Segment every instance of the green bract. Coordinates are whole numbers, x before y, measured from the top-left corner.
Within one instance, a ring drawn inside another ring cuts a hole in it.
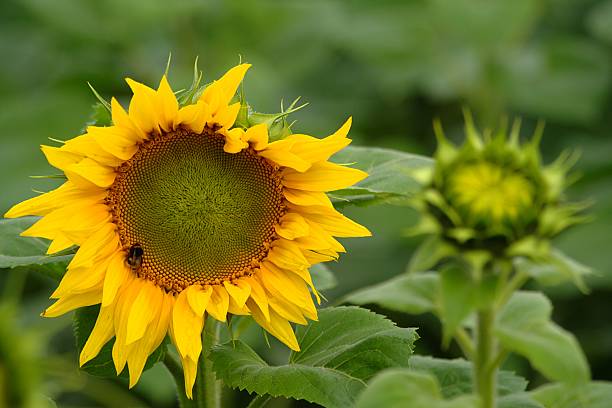
[[[439,123],[435,123],[435,131],[438,141],[434,167],[419,169],[418,179],[422,182],[422,189],[413,202],[422,215],[421,222],[410,232],[418,234],[429,234],[435,237],[424,243],[420,251],[429,264],[418,267],[430,267],[442,258],[460,254],[478,269],[493,259],[510,260],[520,257],[535,262],[550,262],[552,256],[550,240],[568,227],[584,221],[585,217],[581,213],[585,205],[565,201],[564,190],[568,184],[568,173],[575,160],[575,155],[564,153],[550,165],[542,164],[539,147],[543,127],[538,126],[533,136],[523,144],[519,140],[520,122],[516,121],[509,132],[506,125],[494,132],[486,131],[482,133],[476,129],[469,114],[466,114],[465,141],[461,146],[456,146],[446,138]]]

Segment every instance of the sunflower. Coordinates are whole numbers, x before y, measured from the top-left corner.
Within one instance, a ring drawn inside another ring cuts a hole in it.
[[[89,126],[84,134],[65,142],[61,147],[41,146],[49,163],[64,172],[67,180],[59,188],[17,204],[7,212],[6,217],[43,216],[21,235],[50,239],[49,255],[76,245],[80,246],[51,298],[56,300],[42,315],[52,318],[84,306],[101,304],[95,326],[79,357],[81,366],[96,356],[106,342],[115,337],[112,354],[117,374],[128,366],[131,387],[137,383],[147,359],[168,333],[180,356],[184,370],[186,394],[190,397],[202,348],[201,335],[207,314],[219,321],[226,321],[228,314],[252,316],[258,324],[293,350],[300,350],[291,323],[304,324],[318,318],[312,295],[320,302],[308,269],[313,264],[336,259],[345,248],[334,238],[368,236],[370,231],[336,211],[325,192],[348,187],[368,176],[365,172],[327,161],[333,154],[349,144],[350,118],[338,131],[323,139],[296,133],[270,143],[266,124],[243,127],[234,125],[242,103],[231,103],[250,64],[241,64],[228,71],[224,76],[206,87],[195,103],[181,107],[165,76],[156,90],[127,78],[133,94],[127,113],[114,97],[111,101],[112,127]]]

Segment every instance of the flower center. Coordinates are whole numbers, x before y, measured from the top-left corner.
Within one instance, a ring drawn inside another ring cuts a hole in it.
[[[120,234],[121,243],[128,254],[126,260],[138,276],[148,279],[170,291],[179,292],[191,284],[218,284],[249,273],[267,254],[269,246],[275,235],[275,226],[284,212],[282,188],[278,174],[273,166],[249,149],[233,155],[223,151],[224,137],[208,130],[201,135],[179,130],[145,142],[134,156],[119,168],[117,177],[109,192],[108,201]]]
[[[460,167],[450,176],[448,187],[450,197],[453,202],[475,222],[486,220],[497,222],[508,220],[513,221],[520,215],[522,211],[532,205],[534,190],[533,184],[521,174],[515,170],[503,168],[497,165],[487,162],[481,162]]]

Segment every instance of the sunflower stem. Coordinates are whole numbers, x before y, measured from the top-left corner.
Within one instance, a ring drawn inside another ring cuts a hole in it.
[[[495,360],[496,347],[493,329],[495,314],[493,307],[478,311],[477,318],[477,327],[475,333],[476,352],[474,356],[474,381],[476,388],[481,400],[482,408],[494,408],[496,405],[496,383],[497,367],[491,363]]]
[[[198,375],[196,379],[196,387],[200,386],[201,395],[198,391],[197,399],[202,398],[202,403],[198,403],[198,407],[211,408],[221,408],[221,381],[216,379],[212,366],[212,361],[208,358],[212,347],[219,343],[221,324],[215,319],[209,318],[206,323],[203,333],[202,344],[203,344],[202,353],[199,363]]]

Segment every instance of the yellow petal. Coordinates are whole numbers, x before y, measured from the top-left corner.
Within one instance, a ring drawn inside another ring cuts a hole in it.
[[[222,127],[228,129],[232,127],[237,117],[240,110],[241,104],[239,103],[235,103],[230,105],[225,109],[216,114],[212,120],[214,122]]]
[[[154,133],[160,134],[160,122],[158,106],[156,102],[157,96],[156,91],[145,85],[126,77],[126,81],[132,90],[133,94],[128,110],[130,117],[133,121],[145,134]]]
[[[281,166],[287,167],[295,170],[299,172],[304,172],[311,167],[311,163],[304,160],[300,157],[287,150],[275,149],[271,149],[269,148],[264,150],[259,153],[261,156],[266,158]]]
[[[124,136],[122,129],[116,126],[106,127],[101,127],[89,126],[87,129],[89,135],[95,138],[96,142],[107,152],[122,160],[129,160],[138,150],[138,146],[137,142],[130,138]]]
[[[213,93],[218,93],[220,98],[219,103],[222,105],[227,105],[235,94],[247,71],[252,66],[249,64],[241,64],[231,69],[218,80],[206,87],[200,99],[209,102]]]
[[[226,140],[224,146],[224,151],[231,154],[239,152],[248,147],[248,143],[244,139],[244,131],[239,128],[235,128],[230,130],[226,133]]]
[[[198,101],[196,104],[188,105],[181,108],[178,113],[176,121],[176,125],[181,125],[199,134],[203,131],[205,124],[211,120],[211,114],[209,105],[202,101]]]
[[[201,335],[204,323],[203,316],[195,313],[191,308],[188,302],[186,290],[183,290],[177,297],[174,305],[172,319],[172,328],[176,347],[182,358],[188,357],[197,362],[202,349],[201,340]]]
[[[114,97],[111,100],[111,108],[113,124],[118,127],[127,130],[126,135],[132,135],[134,142],[139,142],[143,140],[147,139],[147,134],[140,129],[131,119],[128,114]]]
[[[100,309],[95,325],[91,333],[80,354],[79,361],[80,366],[83,366],[84,364],[97,356],[101,349],[114,335],[113,313],[115,309],[112,307],[105,307]]]
[[[100,288],[102,287],[104,278],[108,267],[109,259],[101,259],[96,265],[89,267],[82,267],[72,268],[69,266],[67,271],[57,288],[50,297],[56,299],[71,294],[76,294],[92,290],[95,287]]]
[[[258,276],[265,288],[269,291],[273,291],[276,297],[281,297],[305,310],[311,310],[315,308],[310,293],[303,280],[299,279],[293,274],[287,271],[281,269],[268,262],[264,261],[261,266],[261,270]],[[272,297],[270,297],[270,305],[271,301]]]
[[[50,255],[66,249],[74,245],[76,243],[71,240],[61,233],[57,233],[53,239],[51,243],[46,252],[47,255]]]
[[[106,188],[111,186],[115,180],[116,174],[115,170],[111,167],[105,166],[90,158],[83,158],[80,162],[70,165],[64,170],[69,180],[81,187],[88,188],[93,184],[95,186]]]
[[[114,300],[118,291],[123,285],[127,284],[132,272],[125,261],[126,255],[124,251],[118,251],[111,257],[106,274],[103,287],[102,306],[103,307],[110,305]]]
[[[200,287],[192,285],[185,289],[187,296],[188,302],[194,312],[199,316],[203,316],[207,306],[210,300],[213,290],[211,286]]]
[[[313,164],[306,172],[302,173],[288,168],[283,170],[283,185],[287,187],[301,190],[320,191],[333,191],[351,186],[367,177],[367,173],[360,170],[328,162],[322,161]]]
[[[275,230],[280,236],[289,240],[293,240],[297,238],[306,236],[309,232],[309,227],[307,223],[302,216],[296,213],[291,213],[291,212],[284,215],[280,220],[280,224],[275,226]]]
[[[294,204],[303,206],[320,205],[332,208],[333,206],[328,196],[324,192],[308,191],[285,188],[283,191],[285,198],[290,202]]]
[[[296,138],[296,143],[291,147],[291,152],[297,155],[303,159],[311,163],[328,160],[333,154],[341,150],[351,143],[351,140],[346,138],[352,122],[352,118],[349,118],[339,130],[333,134],[323,139],[320,139],[305,135],[291,135],[286,138],[289,139]]]
[[[22,232],[20,236],[40,237],[52,239],[59,233],[63,233],[74,242],[82,243],[82,239],[88,237],[91,233],[99,228],[110,220],[110,214],[106,205],[102,204],[91,205],[90,203],[78,201],[74,203],[57,209],[46,215],[35,223],[29,228]]]
[[[210,301],[208,303],[206,310],[213,317],[219,321],[226,321],[227,312],[229,303],[229,296],[227,290],[223,286],[217,285],[212,285],[213,290]]]
[[[68,296],[61,298],[48,308],[42,313],[42,317],[56,317],[81,307],[89,306],[100,303],[101,299],[101,293],[99,289],[95,289],[95,290]]]
[[[195,381],[197,373],[197,367],[198,369],[197,361],[192,360],[192,359],[188,357],[186,358],[181,358],[183,370],[185,385],[185,391],[188,398],[191,399],[193,398],[192,391]]]
[[[281,317],[278,313],[273,310],[270,310],[270,321],[266,320],[257,305],[250,299],[247,304],[255,321],[266,330],[285,344],[294,351],[299,351],[300,349],[292,327],[287,320]]]
[[[109,256],[116,251],[119,244],[119,237],[116,231],[116,226],[111,223],[105,223],[97,231],[93,232],[87,240],[82,244],[69,264],[69,268],[74,269],[81,267],[93,267],[96,261],[100,258]]]
[[[129,313],[132,305],[133,300],[139,292],[143,282],[139,279],[132,279],[121,287],[115,305],[114,322],[116,339],[113,346],[112,355],[117,374],[120,374],[125,366],[131,348],[133,348],[134,344],[127,345],[126,342]]]
[[[252,145],[255,150],[259,151],[265,149],[268,144],[269,137],[268,133],[268,129],[265,123],[261,123],[251,127],[246,130],[246,138],[248,142]]]
[[[250,287],[250,298],[254,301],[258,308],[261,313],[263,319],[269,322],[270,318],[269,311],[268,297],[265,291],[259,282],[255,277],[246,277],[239,280],[246,282]]]
[[[169,84],[165,75],[161,79],[158,89],[157,94],[161,110],[160,115],[161,119],[160,126],[166,131],[174,130],[174,126],[178,115],[179,106],[176,97]]]
[[[243,307],[250,294],[250,286],[244,284],[242,285],[235,285],[227,281],[224,281],[224,286],[228,293],[230,297],[234,299],[238,307],[241,308]]]
[[[147,335],[138,341],[130,350],[127,359],[130,377],[130,382],[129,387],[132,388],[138,381],[142,373],[148,357],[157,349],[163,340],[168,330],[172,309],[174,302],[174,296],[166,293],[162,293],[159,302],[159,306],[152,321],[147,328]]]
[[[163,298],[162,290],[151,282],[147,280],[143,280],[140,290],[133,302],[130,309],[127,325],[126,344],[130,344],[140,339],[144,336],[148,326],[154,318],[158,317],[159,312]]]
[[[59,187],[51,191],[26,200],[12,207],[3,217],[14,218],[29,215],[38,215],[42,216],[47,214],[59,207],[65,202],[71,201],[75,199],[80,199],[84,192],[76,187],[73,183],[67,181]],[[102,202],[106,194],[101,188],[98,192],[92,192],[95,197],[91,197],[91,203]]]
[[[84,157],[87,157],[105,166],[114,167],[118,166],[124,161],[103,150],[95,139],[95,138],[88,134],[84,134],[76,137],[65,142],[61,149],[63,151],[79,154]]]
[[[294,210],[300,213],[306,220],[319,225],[333,236],[342,237],[356,237],[371,236],[371,232],[366,228],[348,218],[334,210],[321,207],[311,206],[313,207],[290,207]]]
[[[306,259],[298,246],[290,241],[281,238],[272,243],[267,259],[282,268],[290,269],[295,268],[302,268],[310,266],[310,265]]]
[[[51,146],[41,145],[41,149],[47,160],[52,166],[61,170],[64,170],[70,166],[77,163],[83,159],[83,155],[68,151],[59,147],[55,147]]]

